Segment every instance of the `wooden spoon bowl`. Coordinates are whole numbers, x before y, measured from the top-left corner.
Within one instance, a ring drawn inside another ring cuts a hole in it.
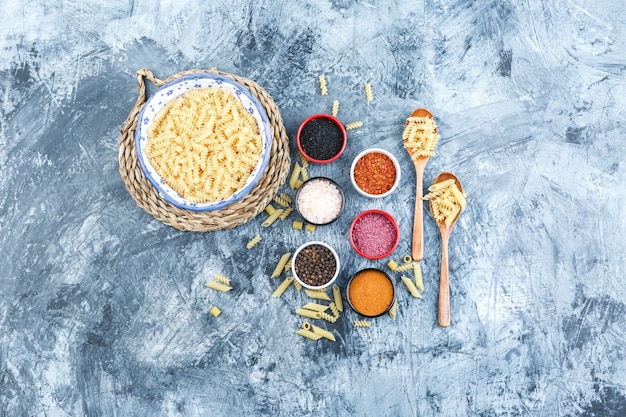
[[[414,164],[416,173],[416,191],[414,215],[414,220],[412,238],[412,257],[414,261],[420,261],[423,259],[424,251],[423,223],[423,202],[422,198],[423,194],[423,176],[426,164],[428,161],[429,157],[421,156],[414,158],[409,151],[409,154]],[[426,117],[433,118],[433,116],[427,109],[420,108],[413,111],[409,117]]]
[[[448,256],[448,244],[451,231],[453,227],[458,219],[461,212],[459,212],[448,227],[443,221],[437,223],[441,236],[441,263],[440,280],[438,302],[438,322],[441,327],[448,327],[450,324],[450,300]],[[443,172],[436,177],[433,185],[449,179],[453,179],[458,187],[459,191],[463,192],[462,185],[456,176],[449,172]],[[431,201],[430,210],[434,217],[433,207]]]

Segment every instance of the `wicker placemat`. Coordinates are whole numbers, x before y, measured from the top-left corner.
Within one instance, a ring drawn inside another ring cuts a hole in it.
[[[161,222],[181,230],[202,232],[229,229],[244,224],[264,210],[286,179],[290,166],[289,140],[279,111],[270,95],[256,83],[246,78],[214,70],[189,70],[175,74],[164,80],[159,79],[148,69],[141,69],[135,73],[138,83],[139,97],[122,128],[119,151],[119,170],[126,187],[137,204]],[[138,123],[139,114],[146,100],[145,78],[159,87],[184,75],[208,72],[218,74],[230,78],[246,87],[264,105],[273,133],[273,139],[268,167],[258,183],[246,197],[220,210],[205,212],[197,212],[180,209],[163,200],[144,175],[138,162],[135,145],[135,133]]]

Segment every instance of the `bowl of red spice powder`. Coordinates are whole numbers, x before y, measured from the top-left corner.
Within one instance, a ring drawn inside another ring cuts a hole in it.
[[[379,198],[384,197],[392,193],[397,187],[400,181],[401,173],[399,162],[395,156],[386,150],[378,148],[371,148],[363,151],[356,156],[352,162],[350,174],[352,183],[357,192],[367,197],[374,198]]]
[[[346,146],[347,140],[347,133],[342,123],[336,117],[326,114],[314,114],[303,121],[298,130],[296,137],[296,143],[299,150],[304,157],[312,163],[323,164],[329,163],[339,158]]]
[[[359,314],[368,317],[377,317],[382,315],[389,311],[393,304],[395,299],[395,287],[390,277],[384,271],[374,268],[366,268],[356,273],[349,281],[346,292],[348,302],[352,309]]]
[[[387,212],[382,210],[372,209],[360,213],[354,220],[350,228],[350,242],[354,250],[360,255],[368,259],[377,260],[389,256],[396,248],[400,239],[400,232],[396,221],[392,215]]]

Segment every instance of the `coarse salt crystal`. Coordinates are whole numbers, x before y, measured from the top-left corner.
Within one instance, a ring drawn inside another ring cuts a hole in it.
[[[343,205],[343,196],[338,186],[329,180],[322,178],[315,178],[308,181],[301,187],[297,197],[297,207],[299,212],[308,222],[320,225],[329,223],[336,219],[341,213]]]

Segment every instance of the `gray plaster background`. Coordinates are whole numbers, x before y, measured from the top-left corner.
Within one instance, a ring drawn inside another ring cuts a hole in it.
[[[626,30],[622,0],[417,1],[347,0],[321,1],[68,1],[25,2],[3,0],[0,10],[0,416],[229,416],[233,415],[408,416],[626,416],[626,339],[625,180]],[[292,231],[288,222],[261,229],[262,216],[237,229],[204,234],[180,232],[159,222],[136,206],[118,174],[119,128],[136,101],[135,71],[146,66],[162,78],[184,69],[215,67],[258,81],[277,101],[291,139],[301,121],[310,114],[329,111],[333,98],[341,100],[341,121],[363,120],[364,128],[350,132],[347,152],[334,164],[310,168],[313,175],[328,175],[344,186],[349,204],[339,222],[308,235]],[[427,186],[441,170],[456,172],[468,194],[468,205],[451,237],[452,326],[443,330],[435,324],[440,242],[438,232],[428,213],[425,217],[424,299],[415,300],[400,292],[398,318],[377,318],[370,329],[354,329],[350,310],[335,325],[324,325],[336,335],[337,342],[309,342],[294,334],[301,321],[293,312],[306,298],[292,290],[279,300],[269,298],[278,281],[268,278],[279,255],[314,237],[335,245],[344,263],[340,284],[361,267],[386,265],[356,257],[346,238],[352,217],[365,208],[384,208],[397,216],[403,238],[392,258],[409,254],[415,175],[401,144],[403,121],[414,108],[425,106],[435,114],[442,138],[424,176]],[[379,145],[397,154],[403,169],[402,187],[391,197],[373,202],[355,194],[348,181],[350,159],[365,147]],[[220,295],[202,287],[215,271],[233,277],[233,292]],[[327,74],[330,95],[319,96],[316,76]],[[250,252],[243,245],[259,231],[266,239]],[[375,99],[370,105],[364,100],[363,83],[372,82]],[[216,320],[207,313],[214,304],[224,311]]]

